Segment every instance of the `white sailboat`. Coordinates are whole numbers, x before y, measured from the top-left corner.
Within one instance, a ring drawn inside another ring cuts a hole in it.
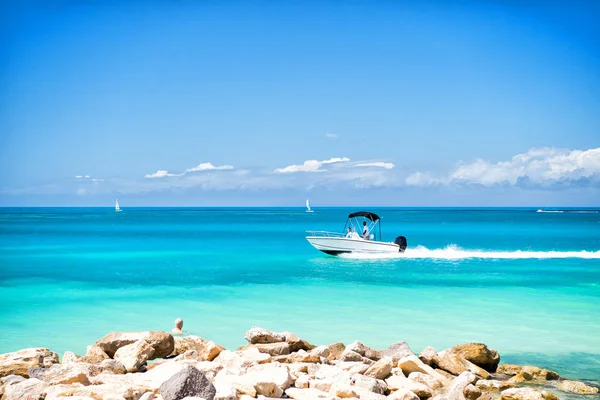
[[[306,212],[312,212],[314,211],[310,208],[310,204],[308,199],[306,199],[306,208],[307,208]]]
[[[120,212],[123,210],[120,207],[120,206],[117,198],[115,206],[115,212]]]

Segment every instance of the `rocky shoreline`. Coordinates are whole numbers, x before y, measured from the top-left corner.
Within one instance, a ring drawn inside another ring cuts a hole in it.
[[[44,348],[32,348],[0,355],[0,400],[49,400],[67,398],[74,400],[176,400],[186,399],[223,400],[242,400],[280,398],[300,400],[353,398],[364,400],[513,400],[536,399],[553,400],[578,394],[582,398],[598,398],[598,388],[584,382],[563,379],[556,372],[532,366],[500,364],[500,354],[483,344],[475,343],[462,344],[439,352],[429,346],[417,356],[405,342],[398,342],[383,350],[373,349],[357,341],[347,345],[340,343],[316,346],[289,332],[273,332],[255,326],[244,334],[249,344],[233,351],[198,336],[175,337],[163,331],[135,332],[112,332],[88,347],[85,355],[79,356],[67,350],[60,360],[58,354]]]

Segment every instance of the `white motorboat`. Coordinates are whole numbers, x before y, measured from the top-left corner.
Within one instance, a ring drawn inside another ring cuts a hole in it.
[[[342,233],[322,231],[308,231],[307,241],[314,247],[327,254],[334,255],[346,253],[393,253],[404,252],[407,246],[407,242],[405,236],[398,236],[394,242],[383,242],[381,238],[381,230],[380,217],[372,212],[359,211],[349,215]],[[359,231],[363,235],[358,235]]]

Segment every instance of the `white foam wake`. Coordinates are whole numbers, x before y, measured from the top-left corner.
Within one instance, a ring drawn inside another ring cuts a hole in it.
[[[520,250],[512,251],[497,251],[473,250],[463,249],[455,245],[450,245],[446,247],[438,249],[429,249],[423,246],[418,246],[414,248],[409,248],[403,253],[377,254],[368,254],[360,253],[342,254],[340,257],[356,259],[438,259],[455,260],[475,258],[482,259],[557,259],[570,258],[593,259],[600,259],[600,250],[596,251],[524,251]]]

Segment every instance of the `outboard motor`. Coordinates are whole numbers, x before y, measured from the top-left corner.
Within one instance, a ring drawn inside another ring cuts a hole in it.
[[[398,245],[399,245],[399,252],[404,252],[407,247],[407,241],[405,237],[403,236],[399,236],[395,239],[394,243]]]

